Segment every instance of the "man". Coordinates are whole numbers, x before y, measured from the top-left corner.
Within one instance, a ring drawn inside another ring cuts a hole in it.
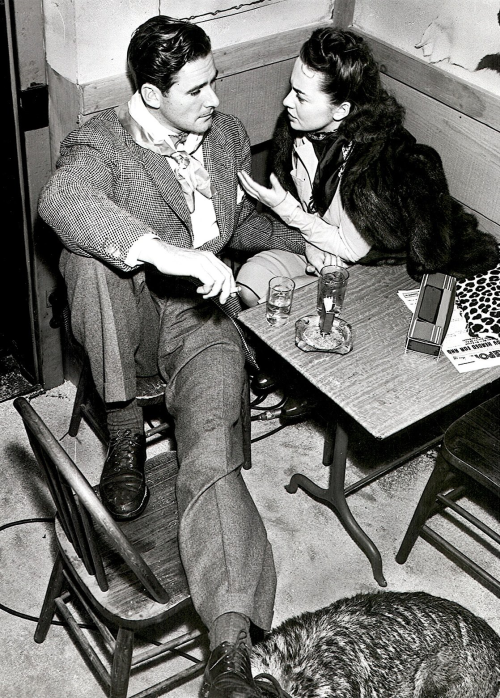
[[[238,185],[237,171],[250,171],[250,142],[239,120],[216,111],[219,101],[214,90],[216,71],[208,37],[198,26],[159,15],[144,23],[133,33],[127,57],[137,90],[127,104],[94,117],[62,142],[58,169],[42,192],[39,211],[65,244],[60,265],[67,287],[74,335],[88,353],[96,386],[104,400],[111,440],[100,483],[102,500],[116,519],[133,518],[142,512],[149,496],[144,479],[145,449],[142,414],[136,403],[136,375],[150,375],[158,368],[166,385],[166,405],[174,419],[180,468],[177,485],[180,549],[194,605],[210,632],[211,653],[205,674],[204,694],[214,698],[250,698],[259,694],[249,669],[250,625],[270,629],[275,593],[275,569],[266,531],[240,473],[244,457],[241,397],[246,387],[242,343],[234,324],[221,309],[237,289],[230,269],[217,257],[226,246],[254,251],[276,247],[302,252],[303,242],[296,231],[257,213]]]

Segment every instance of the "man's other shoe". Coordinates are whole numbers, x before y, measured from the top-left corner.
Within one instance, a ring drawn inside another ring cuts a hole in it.
[[[210,655],[205,671],[204,682],[202,693],[203,698],[262,698],[261,694],[252,677],[250,662],[250,652],[245,642],[241,641],[235,644],[224,642],[214,649]]]
[[[250,386],[253,393],[257,395],[265,394],[277,390],[279,386],[279,380],[272,374],[264,370],[259,370],[252,378],[250,382]]]
[[[281,410],[280,420],[283,425],[295,424],[311,417],[317,406],[315,401],[308,397],[292,396],[288,396]]]
[[[149,497],[149,492],[146,486],[144,470],[146,455],[145,435],[138,433],[134,433],[129,429],[123,429],[114,433],[111,437],[99,487],[102,503],[116,520],[129,520],[137,517],[144,511]]]

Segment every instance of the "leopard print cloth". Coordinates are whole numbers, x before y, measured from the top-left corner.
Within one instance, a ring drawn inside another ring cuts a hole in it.
[[[500,339],[500,263],[497,267],[483,274],[457,282],[456,291],[456,297],[457,305],[461,310],[465,319],[469,335],[473,337]]]

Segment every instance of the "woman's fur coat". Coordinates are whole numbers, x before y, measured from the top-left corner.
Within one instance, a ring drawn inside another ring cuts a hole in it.
[[[417,143],[415,138],[403,127],[404,109],[386,92],[375,108],[362,109],[344,119],[339,129],[339,136],[354,145],[343,172],[340,187],[342,205],[361,235],[372,245],[372,250],[358,263],[371,264],[396,264],[406,262],[409,275],[419,281],[424,273],[444,272],[460,279],[484,272],[498,264],[498,245],[494,237],[478,230],[476,218],[465,211],[461,205],[450,196],[440,156],[433,148]],[[297,197],[290,171],[292,164],[291,158],[294,135],[284,112],[277,122],[270,163],[282,185]]]

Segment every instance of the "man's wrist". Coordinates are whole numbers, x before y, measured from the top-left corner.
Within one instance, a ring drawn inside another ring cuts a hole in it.
[[[158,235],[151,233],[147,233],[138,239],[132,246],[129,251],[125,262],[131,266],[135,266],[144,262],[151,263],[154,259],[158,244],[156,241],[160,240]]]

